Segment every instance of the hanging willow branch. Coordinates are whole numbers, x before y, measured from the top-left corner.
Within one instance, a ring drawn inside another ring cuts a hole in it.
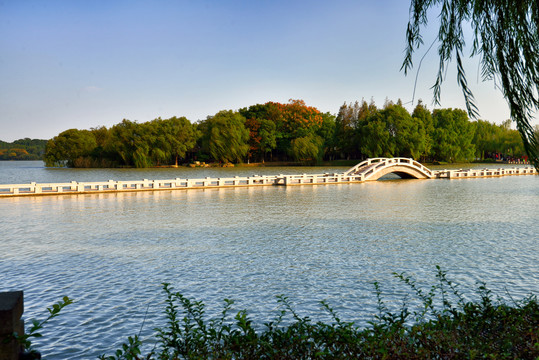
[[[407,31],[407,44],[404,61],[401,69],[406,74],[413,68],[412,55],[423,43],[421,28],[427,25],[428,20],[427,11],[431,8],[440,8],[440,25],[438,35],[438,51],[440,60],[439,69],[433,89],[435,103],[439,104],[441,93],[441,87],[446,68],[454,54],[457,62],[457,80],[462,90],[469,116],[473,118],[478,118],[478,110],[473,94],[468,85],[462,62],[462,55],[465,44],[462,26],[465,22],[470,24],[474,32],[471,56],[479,56],[481,60],[481,75],[483,81],[491,80],[501,83],[503,94],[510,108],[511,117],[522,137],[526,151],[530,159],[539,171],[539,150],[538,137],[531,125],[531,121],[539,108],[539,1],[533,0],[411,0],[410,15]]]

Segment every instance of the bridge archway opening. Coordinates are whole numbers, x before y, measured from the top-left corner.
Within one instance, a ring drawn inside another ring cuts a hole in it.
[[[384,167],[376,171],[371,174],[367,174],[366,180],[370,181],[374,181],[379,179],[389,174],[394,174],[402,179],[424,179],[428,177],[421,172],[414,168],[412,168],[407,166],[397,165],[392,166]]]
[[[382,181],[393,180],[414,179],[418,179],[418,178],[407,172],[397,171],[393,171],[395,172],[390,172],[385,174],[377,179],[377,180]]]

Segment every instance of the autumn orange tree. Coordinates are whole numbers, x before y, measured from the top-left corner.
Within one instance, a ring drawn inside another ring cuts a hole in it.
[[[9,149],[0,149],[0,160],[11,160],[26,159],[28,158],[30,154],[25,149],[17,148],[11,148]]]
[[[307,106],[303,100],[296,100],[290,99],[288,104],[275,103],[280,112],[278,120],[287,137],[294,139],[296,138],[303,137],[318,130],[322,124],[322,115],[320,111],[314,107]]]
[[[290,99],[288,103],[268,102],[264,104],[253,105],[248,108],[240,109],[240,113],[247,119],[246,126],[250,132],[250,155],[264,160],[264,154],[268,152],[273,160],[273,155],[280,159],[287,159],[291,157],[296,160],[316,160],[323,155],[323,146],[327,139],[323,135],[332,134],[332,127],[334,120],[331,115],[323,114],[315,107],[307,106],[303,100]]]

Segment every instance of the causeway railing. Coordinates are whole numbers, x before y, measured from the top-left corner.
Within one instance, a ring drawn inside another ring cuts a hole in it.
[[[168,180],[147,180],[118,181],[110,180],[103,182],[78,182],[74,181],[66,183],[37,183],[33,182],[29,184],[0,184],[0,197],[7,196],[70,194],[135,191],[175,190],[182,189],[257,186],[284,185],[329,184],[359,182],[363,181],[363,177],[355,175],[345,175],[341,173],[326,174],[279,175],[263,176],[255,175],[247,177],[214,178],[208,177],[201,179],[183,179],[179,178]]]
[[[0,184],[0,196],[13,195],[41,195],[54,194],[77,193],[110,192],[178,189],[197,188],[222,187],[266,185],[273,185],[277,182],[278,176],[261,176],[255,175],[250,177],[212,178],[208,177],[201,179],[183,179],[179,178],[167,180],[151,180],[145,179],[141,180],[119,181],[109,180],[105,182],[78,182],[74,181],[66,183],[37,183],[33,182],[29,184]]]
[[[433,171],[435,178],[445,178],[449,179],[460,178],[467,178],[490,177],[495,177],[515,175],[530,175],[537,174],[536,168],[532,167],[519,167],[515,168],[481,169],[469,169],[447,170],[441,170]]]
[[[363,175],[347,175],[343,173],[332,173],[334,174],[325,173],[323,174],[313,174],[291,175],[283,175],[278,181],[275,185],[305,185],[312,184],[310,185],[323,184],[335,184],[344,183],[363,182]]]

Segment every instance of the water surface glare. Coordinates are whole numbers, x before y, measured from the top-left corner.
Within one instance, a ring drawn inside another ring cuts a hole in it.
[[[148,339],[156,326],[162,325],[163,296],[160,285],[166,281],[183,294],[205,302],[210,316],[222,310],[223,298],[235,299],[235,310],[245,309],[259,322],[274,319],[280,309],[274,296],[285,293],[295,305],[300,314],[327,321],[328,317],[320,310],[320,300],[327,300],[343,319],[366,323],[377,310],[372,282],[379,281],[390,306],[399,306],[407,289],[392,276],[392,272],[407,272],[425,286],[433,284],[436,265],[440,265],[468,297],[474,297],[477,281],[485,281],[495,294],[506,297],[506,290],[516,299],[539,291],[539,253],[537,245],[539,230],[539,176],[516,176],[499,178],[448,180],[399,180],[345,185],[238,188],[11,198],[0,199],[0,291],[24,290],[26,319],[46,317],[46,308],[66,295],[77,301],[43,329],[44,339],[36,343],[46,359],[94,358],[103,353],[109,354],[130,335],[138,333],[143,322],[142,336]],[[140,178],[160,179],[171,177],[136,172],[124,177],[112,176],[98,180]],[[250,168],[248,173],[285,174],[286,169],[268,167],[265,172]],[[300,173],[324,173],[326,169],[301,168]],[[201,173],[192,177],[214,176]]]

